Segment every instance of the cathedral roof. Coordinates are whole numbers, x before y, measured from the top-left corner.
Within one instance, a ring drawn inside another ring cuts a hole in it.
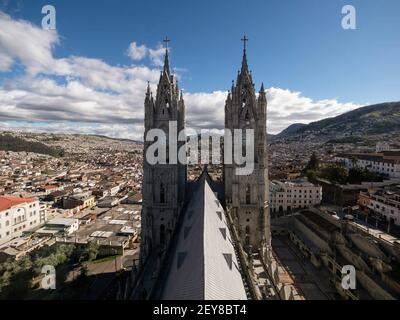
[[[243,300],[247,298],[238,263],[225,216],[224,210],[210,186],[210,178],[205,170],[197,182],[196,190],[192,195],[184,214],[183,223],[179,232],[179,237],[171,264],[163,288],[162,299],[191,300],[229,300]]]

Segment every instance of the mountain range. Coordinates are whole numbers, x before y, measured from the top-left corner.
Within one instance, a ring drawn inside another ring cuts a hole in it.
[[[273,137],[273,139],[289,138],[299,136],[315,135],[316,136],[330,138],[350,136],[366,136],[386,134],[400,133],[400,102],[390,102],[366,106],[340,115],[335,117],[325,119],[307,124],[297,123],[293,124],[278,134]]]

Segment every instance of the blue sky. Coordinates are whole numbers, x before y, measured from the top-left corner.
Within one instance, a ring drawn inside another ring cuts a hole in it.
[[[148,55],[142,59],[133,59],[128,56],[127,49],[132,42],[156,50],[165,35],[172,39],[172,63],[181,79],[180,84],[189,95],[188,100],[197,105],[193,107],[199,113],[202,104],[193,97],[209,99],[213,98],[195,95],[228,90],[240,64],[242,45],[240,39],[244,32],[249,37],[248,50],[249,63],[258,89],[263,80],[266,87],[284,91],[312,101],[307,110],[309,115],[297,119],[289,112],[279,115],[275,120],[282,121],[282,125],[273,124],[273,131],[278,131],[291,122],[305,122],[338,114],[363,104],[400,100],[400,18],[400,0],[358,0],[344,1],[323,0],[215,1],[180,1],[176,0],[162,1],[91,0],[47,1],[6,1],[2,0],[0,9],[14,21],[24,21],[40,29],[42,16],[41,9],[44,4],[53,4],[57,11],[57,43],[51,45],[51,56],[57,60],[73,57],[82,57],[99,60],[112,67],[123,67],[142,66],[152,70],[158,68]],[[27,62],[21,62],[16,53],[15,63],[6,71],[0,72],[1,85],[7,90],[7,80],[24,77]],[[357,30],[345,30],[341,28],[342,6],[350,4],[356,8],[357,18]],[[334,99],[338,109],[334,112],[330,109],[324,114],[320,105],[316,107],[319,112],[313,112],[313,103]],[[65,85],[71,80],[68,74],[57,72],[48,72],[47,77]],[[115,90],[111,88],[100,88],[76,76],[74,80],[94,90]],[[282,94],[278,99],[271,90],[271,98],[278,102],[288,98]],[[49,120],[42,114],[25,120]],[[278,114],[285,104],[275,105],[272,111]],[[42,71],[34,75],[36,80],[42,76]],[[9,113],[3,120],[8,122]]]

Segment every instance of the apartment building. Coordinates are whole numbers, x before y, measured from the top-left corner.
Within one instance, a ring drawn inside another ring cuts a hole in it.
[[[23,232],[40,225],[45,217],[45,212],[43,212],[44,208],[41,208],[39,201],[33,198],[28,198],[5,196],[0,196],[0,245],[15,237],[19,237]]]
[[[349,169],[356,167],[368,169],[369,171],[374,172],[380,174],[389,178],[400,178],[400,151],[383,151],[378,153],[354,153],[340,154],[336,155],[335,160],[342,163]]]
[[[320,204],[322,197],[322,186],[314,184],[304,179],[298,179],[296,180],[292,180],[284,181],[274,180],[270,182],[270,207],[272,213],[292,211],[302,208],[306,208],[311,206]]]
[[[370,192],[360,194],[359,202],[361,206],[365,204],[369,211],[382,216],[388,221],[396,225],[400,225],[400,185],[388,188],[382,188],[378,190]]]
[[[91,192],[83,192],[85,193],[80,193],[69,196],[64,197],[63,200],[63,208],[66,209],[71,209],[79,207],[79,210],[82,210],[86,208],[90,208],[94,206],[96,202],[95,203],[95,198],[96,197],[92,196]]]

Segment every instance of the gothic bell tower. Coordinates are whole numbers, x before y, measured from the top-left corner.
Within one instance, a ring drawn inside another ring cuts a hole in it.
[[[224,164],[225,198],[227,207],[233,219],[243,246],[247,250],[264,250],[270,248],[270,229],[269,196],[267,147],[266,140],[267,101],[263,83],[257,97],[251,73],[248,68],[246,46],[247,39],[245,35],[242,40],[244,44],[242,63],[241,69],[238,73],[236,83],[232,82],[232,87],[227,98],[225,108],[225,127],[234,137],[234,130],[241,129],[243,138],[247,129],[252,129],[254,133],[254,141],[242,141],[246,143],[254,143],[254,170],[249,175],[237,175],[238,165],[234,162]],[[238,147],[233,144],[232,153]]]
[[[184,203],[187,174],[187,166],[176,161],[170,161],[169,142],[173,142],[180,148],[185,146],[185,142],[179,141],[176,134],[170,135],[170,123],[175,124],[178,135],[185,127],[185,106],[182,94],[179,90],[176,78],[171,72],[169,65],[168,38],[164,40],[166,44],[164,64],[160,77],[155,98],[154,100],[149,84],[147,90],[145,100],[145,122],[143,164],[143,177],[142,194],[143,198],[141,240],[141,262],[154,250],[159,252],[164,250],[170,241],[178,217]],[[146,137],[151,129],[160,129],[165,133],[166,163],[150,163],[146,155],[149,147],[155,142],[147,141]]]

